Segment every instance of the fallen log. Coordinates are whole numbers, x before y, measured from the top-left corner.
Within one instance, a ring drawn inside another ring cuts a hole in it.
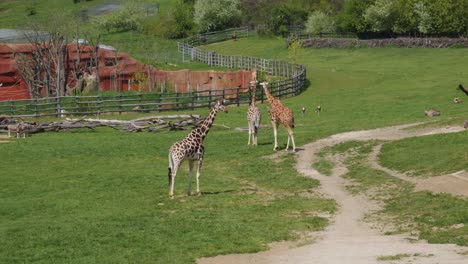
[[[187,127],[195,127],[202,123],[204,119],[197,115],[166,115],[164,116],[153,116],[143,117],[131,120],[117,120],[95,119],[83,117],[76,119],[67,118],[61,121],[57,121],[46,123],[27,122],[16,120],[9,120],[8,124],[12,122],[17,123],[22,122],[26,125],[28,134],[55,131],[55,132],[64,131],[68,131],[76,129],[89,129],[94,130],[98,127],[109,127],[120,131],[129,132],[141,132],[145,131],[152,132],[158,132],[168,127],[170,131],[175,130],[183,130]],[[0,124],[0,129],[7,129],[7,124]]]

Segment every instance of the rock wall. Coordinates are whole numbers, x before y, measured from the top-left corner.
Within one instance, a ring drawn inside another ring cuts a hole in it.
[[[189,70],[171,71],[166,71],[150,68],[130,57],[128,54],[117,52],[110,47],[99,48],[99,69],[100,89],[106,91],[119,91],[138,90],[144,92],[151,90],[157,91],[163,87],[167,90],[181,92],[215,90],[226,88],[244,88],[239,92],[244,92],[248,91],[249,83],[252,78],[252,72],[243,70],[226,72],[216,71],[193,71]],[[25,99],[30,98],[29,90],[17,69],[15,58],[15,54],[19,53],[27,55],[30,55],[32,51],[32,46],[28,44],[0,44],[0,101],[8,100]],[[92,47],[88,46],[82,46],[80,50],[81,54],[81,64],[90,64],[92,57]],[[72,67],[74,60],[78,59],[78,52],[76,44],[69,44],[69,63]],[[153,81],[143,84],[135,82],[128,82],[135,79],[136,73],[142,74],[146,80],[150,79]],[[72,82],[69,87],[75,87],[76,83]]]
[[[357,39],[346,39],[324,38],[312,38],[302,41],[302,47],[323,48],[348,48],[352,47],[355,48],[359,47],[380,48],[391,46],[403,48],[414,48],[418,47],[429,48],[437,48],[460,47],[468,48],[468,38],[398,38],[376,39],[365,40]]]

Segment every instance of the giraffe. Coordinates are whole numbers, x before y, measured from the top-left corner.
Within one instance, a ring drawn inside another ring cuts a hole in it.
[[[250,82],[252,87],[252,101],[248,109],[247,114],[247,119],[248,123],[249,133],[248,145],[250,145],[251,139],[252,137],[252,145],[256,146],[257,144],[257,139],[258,129],[260,124],[261,118],[261,112],[257,106],[256,105],[256,87],[258,82],[259,81],[255,80]]]
[[[274,135],[274,150],[278,149],[277,136],[277,129],[279,126],[281,124],[285,126],[288,132],[288,138],[287,145],[285,150],[288,152],[290,139],[292,142],[294,152],[295,150],[295,145],[292,128],[294,128],[294,116],[292,111],[288,108],[283,105],[279,100],[272,96],[267,86],[269,84],[266,82],[262,82],[261,84],[267,97],[267,99],[271,106],[269,110],[270,118],[272,123]]]
[[[169,151],[169,160],[168,175],[170,187],[169,197],[172,199],[174,190],[175,178],[178,170],[184,160],[189,160],[189,184],[187,192],[187,195],[191,196],[191,187],[193,172],[194,162],[198,160],[198,165],[196,177],[196,190],[197,194],[200,194],[199,181],[204,153],[203,141],[213,123],[218,111],[221,110],[227,113],[228,111],[225,105],[225,100],[219,100],[212,108],[209,114],[200,125],[189,133],[184,139],[173,144]]]

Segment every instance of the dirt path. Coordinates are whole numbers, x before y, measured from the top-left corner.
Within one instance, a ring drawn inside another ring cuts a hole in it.
[[[334,199],[339,206],[339,210],[326,230],[315,235],[319,238],[315,243],[303,246],[295,247],[293,243],[273,243],[269,251],[252,254],[238,254],[199,259],[198,263],[203,264],[255,263],[260,264],[291,263],[342,264],[374,264],[378,263],[455,264],[468,263],[468,256],[460,253],[468,252],[468,248],[451,245],[428,244],[423,242],[411,243],[403,236],[385,236],[362,221],[363,215],[377,209],[377,205],[362,196],[353,196],[344,190],[347,181],[341,177],[348,169],[341,163],[337,163],[331,176],[324,176],[311,167],[318,153],[323,148],[347,141],[356,140],[396,140],[408,137],[420,136],[441,133],[450,133],[462,131],[463,127],[429,128],[404,130],[417,124],[406,125],[389,127],[371,130],[342,133],[305,145],[303,151],[298,152],[297,170],[307,176],[320,180],[321,184],[321,192],[327,197]],[[408,254],[399,260],[383,261],[377,258],[383,256],[395,256],[399,254]],[[468,182],[453,176],[452,178],[460,180],[457,184],[466,184],[464,188],[468,189]],[[376,158],[379,148],[374,151],[374,163],[377,167]],[[405,175],[390,174],[405,178]]]

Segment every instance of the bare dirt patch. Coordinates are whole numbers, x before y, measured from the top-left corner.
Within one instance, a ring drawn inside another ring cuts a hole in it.
[[[337,163],[331,176],[322,175],[310,166],[318,159],[317,155],[321,149],[340,143],[353,140],[396,140],[404,138],[441,133],[450,133],[463,131],[462,127],[407,129],[419,124],[410,124],[370,130],[342,133],[305,145],[302,151],[297,152],[297,163],[296,168],[305,176],[320,180],[321,184],[320,191],[324,196],[335,200],[339,206],[339,210],[325,231],[312,233],[316,243],[298,246],[298,243],[281,242],[271,244],[268,251],[252,254],[235,254],[199,259],[198,263],[208,264],[215,263],[255,263],[260,264],[289,263],[314,263],[325,264],[329,263],[338,264],[346,263],[351,264],[404,263],[426,264],[433,263],[455,264],[468,263],[468,256],[463,252],[468,252],[468,248],[449,244],[428,244],[422,241],[411,243],[407,235],[398,235],[386,236],[376,229],[371,228],[370,224],[363,221],[364,217],[380,207],[365,196],[354,196],[345,190],[345,186],[350,183],[342,177],[348,171],[342,162]],[[385,256],[402,256],[402,255],[410,257],[398,258],[389,262],[378,260]],[[407,175],[394,175],[406,179]],[[275,157],[281,156],[276,153]]]

